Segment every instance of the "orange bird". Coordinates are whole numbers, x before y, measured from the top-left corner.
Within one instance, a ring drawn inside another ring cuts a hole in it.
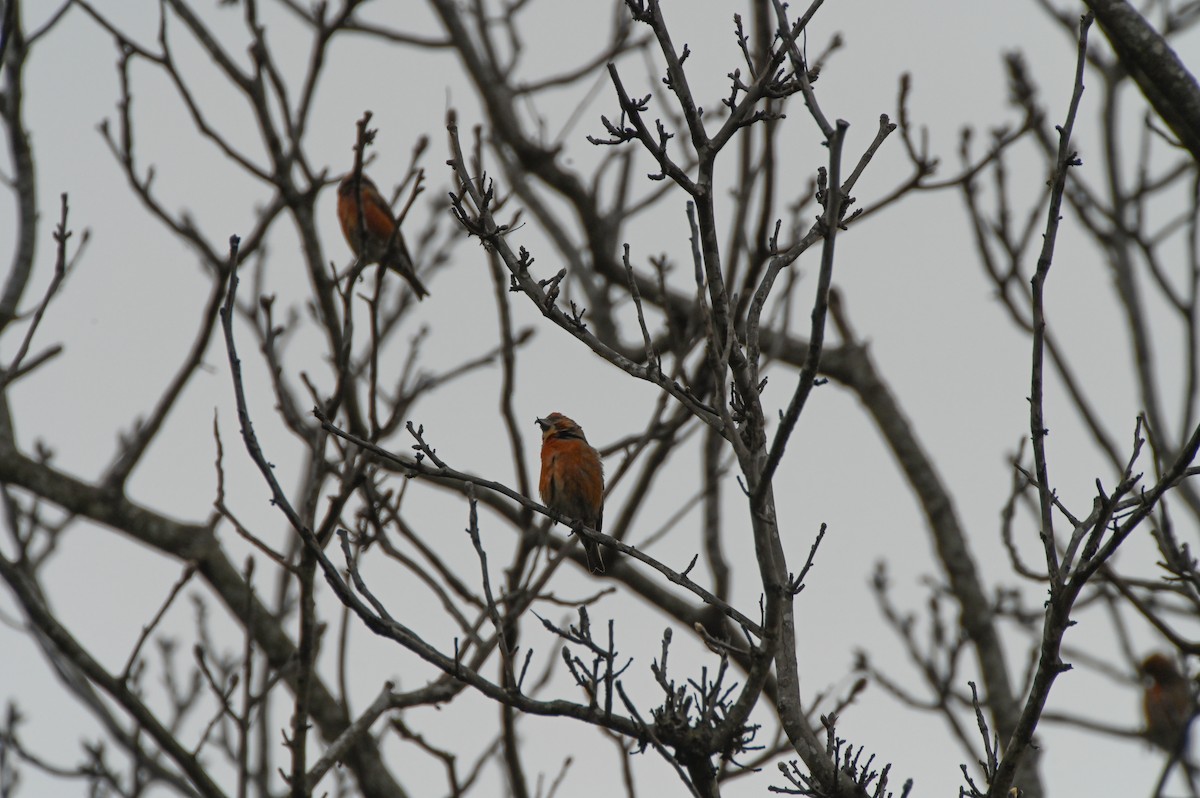
[[[543,502],[547,507],[600,533],[602,526],[604,481],[602,464],[599,452],[587,443],[583,430],[574,421],[555,411],[544,418],[537,419],[536,423],[542,431],[541,468],[539,492]],[[589,569],[594,575],[605,571],[598,543],[578,533],[584,548]]]
[[[355,191],[355,178],[352,172],[342,180],[338,187],[337,214],[343,233],[352,250],[367,263],[378,263],[399,273],[409,284],[420,300],[429,294],[416,275],[414,266],[403,237],[388,205],[372,181],[364,175],[360,175],[359,192]],[[361,197],[361,231],[364,235],[360,236],[359,201]]]
[[[1195,714],[1193,697],[1188,680],[1181,674],[1173,660],[1162,653],[1155,653],[1146,658],[1141,665],[1141,672],[1150,679],[1145,689],[1143,700],[1143,707],[1146,726],[1145,735],[1151,742],[1172,754],[1181,754],[1187,744],[1188,728]]]

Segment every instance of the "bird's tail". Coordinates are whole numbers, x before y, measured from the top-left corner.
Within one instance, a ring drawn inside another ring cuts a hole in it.
[[[384,260],[385,265],[405,279],[419,299],[423,299],[430,294],[416,275],[414,265],[410,257],[405,252],[401,251],[389,257]]]
[[[581,534],[580,536],[583,546],[589,570],[594,574],[601,574],[605,573],[605,567],[599,544],[595,541],[589,540],[586,536]]]

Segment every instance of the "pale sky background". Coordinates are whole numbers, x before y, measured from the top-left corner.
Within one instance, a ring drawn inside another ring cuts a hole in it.
[[[35,150],[41,217],[37,271],[23,307],[32,308],[50,277],[59,193],[70,193],[72,229],[92,231],[88,250],[44,320],[33,350],[61,342],[66,351],[11,391],[19,442],[27,452],[39,440],[54,450],[57,468],[93,480],[111,459],[118,434],[148,410],[189,345],[208,287],[195,258],[139,207],[95,126],[113,115],[118,94],[112,40],[75,9],[34,52],[26,74],[26,114]],[[834,281],[844,293],[851,318],[950,488],[990,588],[1015,583],[998,538],[999,512],[1011,483],[1007,458],[1027,432],[1029,341],[1009,323],[976,259],[957,193],[914,196],[839,238]],[[832,385],[815,391],[775,484],[793,569],[798,569],[821,522],[831,529],[797,608],[805,700],[826,689],[844,693],[857,647],[922,696],[903,652],[883,624],[867,587],[876,561],[889,563],[894,598],[904,609],[924,613],[926,577],[940,578],[922,518],[894,463],[853,396]],[[912,72],[911,118],[926,127],[944,177],[955,171],[960,127],[974,126],[979,153],[992,126],[1019,121],[1007,100],[1002,54],[1020,49],[1054,122],[1063,118],[1073,79],[1074,43],[1032,2],[830,0],[810,27],[809,50],[820,52],[836,31],[847,41],[821,74],[818,90],[826,115],[849,120],[848,164],[872,141],[881,112],[894,116],[898,75]],[[344,35],[330,53],[308,142],[311,161],[336,172],[349,167],[356,118],[371,108],[378,134],[372,176],[389,187],[400,179],[417,136],[429,135],[428,189],[406,224],[447,224],[444,110],[457,107],[464,132],[481,119],[472,92],[449,51],[399,49]],[[132,499],[183,521],[205,520],[215,497],[213,410],[225,443],[229,504],[268,541],[283,541],[285,526],[240,446],[225,355],[218,342],[129,486]],[[106,530],[79,522],[46,573],[55,610],[107,666],[117,671],[181,568]],[[269,191],[243,176],[197,133],[165,78],[141,64],[134,72],[137,157],[156,171],[155,190],[169,209],[187,209],[219,251],[230,234],[246,234]],[[521,363],[515,402],[533,464],[539,440],[532,419],[556,409],[576,418],[599,448],[640,428],[656,393],[601,362],[517,297],[514,324],[538,330]],[[1131,441],[1137,404],[1106,272],[1067,212],[1049,284],[1049,319],[1119,441]],[[915,778],[915,795],[957,795],[964,757],[935,716],[911,713],[873,685],[843,717],[838,731],[893,765],[892,784]],[[497,342],[491,283],[481,248],[465,240],[438,274],[401,340],[430,324],[423,362],[441,367],[477,356]],[[99,730],[63,691],[30,641],[0,623],[0,699],[19,703],[24,743],[53,762],[70,765]],[[476,372],[437,402],[419,403],[412,414],[449,465],[516,485],[504,434],[495,417],[500,371]],[[1161,760],[1140,739],[1115,740],[1043,723],[1044,779],[1056,795],[1149,795]],[[525,75],[534,79],[591,56],[608,32],[612,3],[541,0],[527,16]],[[740,65],[730,17],[742,4],[666,0],[674,41],[690,45],[689,77],[715,115],[730,70]],[[560,795],[593,795],[615,769],[616,747],[566,719],[523,720],[529,771],[552,779],[565,755],[576,757]],[[1051,466],[1061,498],[1086,511],[1096,478],[1115,480],[1052,384],[1048,393]],[[1138,687],[1102,679],[1082,667],[1059,678],[1049,707],[1136,729]],[[254,123],[177,23],[171,33],[177,55],[215,122],[254,158],[260,155]],[[615,616],[633,666],[624,682],[644,699],[657,696],[649,668],[666,622],[618,592],[593,608],[593,620]],[[351,691],[361,710],[389,677],[414,688],[431,674],[414,656],[354,628]],[[466,693],[446,709],[409,712],[408,724],[468,754],[495,735],[497,708]],[[273,417],[265,367],[244,328],[240,339],[257,431],[286,488],[296,484],[296,446]],[[689,264],[684,200],[677,194],[629,229],[635,257],[663,253]],[[826,157],[800,101],[789,108],[781,193],[799,193]],[[416,481],[408,486],[407,507],[471,561],[465,506]],[[298,307],[308,289],[290,222],[282,221],[270,241],[268,283],[281,305]],[[678,456],[669,466],[633,537],[651,535],[699,486],[696,460]],[[363,571],[382,597],[444,648],[432,603],[392,580],[394,565],[377,560]],[[736,604],[752,614],[756,601],[748,533],[739,539],[741,494],[732,478],[725,486]],[[594,99],[565,138],[567,160],[585,173],[598,154],[585,140],[618,107],[601,69]],[[898,135],[884,145],[854,193],[866,207],[908,175]],[[262,12],[276,55],[298,80],[308,41],[291,17],[268,2]],[[443,793],[441,767],[393,739],[398,771],[415,795]],[[422,3],[369,3],[366,17],[431,36],[441,31]],[[1088,180],[1101,179],[1096,92],[1085,94],[1077,142]],[[139,41],[154,43],[158,4],[108,1],[100,4]],[[1101,657],[1116,656],[1107,619],[1082,614],[1066,643]],[[1009,163],[1017,209],[1042,192],[1046,174],[1026,148]],[[685,792],[665,762],[649,753],[634,760],[641,794]],[[244,57],[241,10],[202,0],[194,5]],[[290,342],[287,368],[322,376],[321,342],[308,330]],[[695,677],[716,659],[677,632],[672,656],[676,678]],[[319,204],[326,258],[348,263],[329,190]],[[509,240],[533,251],[537,277],[560,268],[533,223]],[[180,663],[187,663],[193,633],[191,601],[178,602],[163,628],[181,639]],[[551,131],[561,128],[583,89],[549,95],[538,105]],[[55,784],[24,766],[20,796],[83,794],[83,784]],[[1121,552],[1122,567],[1153,577],[1154,553],[1141,533]],[[728,796],[762,795],[783,780],[772,768],[729,785]],[[771,414],[790,397],[796,375],[776,370],[767,397]],[[579,598],[596,586],[576,570],[563,569],[555,590]],[[691,553],[678,534],[650,550],[681,567]],[[638,58],[621,66],[630,93],[645,94],[650,81]],[[1007,630],[1013,674],[1019,680],[1029,641]],[[0,192],[0,242],[10,242],[14,216],[10,194]],[[551,657],[560,644],[530,624],[523,641]],[[241,646],[215,604],[209,613],[222,647]],[[811,301],[816,255],[801,259],[803,303]],[[1178,343],[1164,336],[1160,372],[1171,375]],[[1175,43],[1185,63],[1200,61],[1200,38]],[[1145,651],[1162,644],[1135,618],[1132,632]],[[1017,536],[1035,554],[1037,526],[1023,517]],[[249,552],[226,526],[221,537],[236,562]],[[40,26],[53,3],[26,9],[26,30]],[[1129,130],[1140,124],[1141,99],[1125,95]],[[477,795],[503,794],[494,764]],[[22,330],[0,340],[0,361],[11,359]],[[3,619],[20,617],[11,595],[0,589]],[[1026,607],[1041,606],[1040,590],[1020,584]],[[796,309],[797,323],[807,330],[807,303]],[[575,695],[560,676],[554,689]],[[1108,47],[1097,27],[1091,44]]]

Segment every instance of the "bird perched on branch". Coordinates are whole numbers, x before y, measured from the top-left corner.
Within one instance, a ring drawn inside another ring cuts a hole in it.
[[[391,209],[371,180],[363,174],[358,177],[358,191],[355,190],[356,177],[352,172],[342,180],[338,187],[337,214],[343,233],[352,250],[367,263],[378,263],[399,273],[409,284],[420,300],[429,294],[416,275],[414,265]]]
[[[1189,681],[1179,670],[1171,658],[1161,653],[1155,653],[1146,658],[1141,665],[1141,671],[1149,680],[1143,696],[1143,707],[1146,726],[1145,735],[1152,743],[1174,755],[1182,755],[1187,744],[1188,730],[1195,713],[1195,705]]]
[[[589,569],[593,573],[603,573],[605,569],[598,544],[580,532],[579,525],[586,526],[600,533],[602,525],[604,480],[600,454],[587,441],[583,431],[574,421],[559,413],[555,412],[535,421],[542,431],[541,468],[539,491],[542,500],[547,507],[568,517],[576,523],[575,532],[579,535],[584,548]]]

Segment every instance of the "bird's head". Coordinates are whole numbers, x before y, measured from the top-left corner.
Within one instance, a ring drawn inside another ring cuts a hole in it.
[[[544,442],[553,439],[565,439],[574,438],[586,441],[583,431],[573,420],[557,412],[554,412],[545,417],[536,419],[537,426],[541,429]]]
[[[1141,672],[1158,684],[1168,684],[1181,681],[1183,677],[1172,659],[1163,653],[1154,653],[1147,657],[1140,665]]]
[[[354,190],[355,179],[353,170],[340,181],[338,188],[339,195],[350,195]],[[377,190],[374,183],[364,174],[360,174],[360,192],[365,193]]]

